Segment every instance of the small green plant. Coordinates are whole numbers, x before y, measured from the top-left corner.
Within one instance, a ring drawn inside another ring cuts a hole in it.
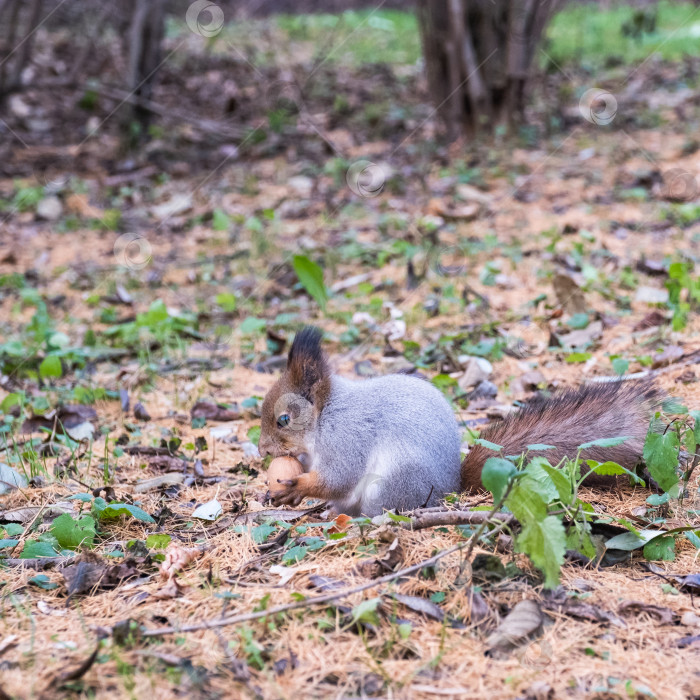
[[[591,536],[591,524],[600,520],[591,505],[579,497],[580,488],[591,474],[607,476],[626,475],[635,483],[645,483],[637,474],[612,461],[602,462],[581,459],[582,452],[593,447],[604,448],[619,445],[628,438],[622,437],[597,440],[580,445],[575,459],[566,459],[553,467],[544,456],[529,457],[529,452],[545,452],[553,447],[546,445],[530,445],[527,452],[519,456],[504,456],[499,445],[482,440],[475,442],[502,454],[486,461],[482,474],[482,483],[492,494],[496,503],[501,502],[515,516],[521,527],[515,541],[517,550],[526,553],[543,574],[545,586],[551,588],[557,585],[566,550],[575,550],[592,559],[597,555]],[[700,442],[700,411],[693,411],[689,421],[673,421],[663,432],[656,429],[658,414],[649,430],[644,447],[644,458],[651,477],[664,492],[661,498],[650,497],[650,505],[662,505],[673,499],[682,499],[693,468],[679,473],[679,456],[681,444],[693,456]],[[672,559],[675,555],[676,536],[684,533],[690,541],[700,543],[700,530],[690,525],[666,530],[659,530],[659,518],[653,518],[654,529],[639,529],[625,519],[616,519],[617,524],[626,528],[628,532],[609,539],[606,544],[607,549],[633,550],[641,547],[647,559]]]
[[[693,309],[697,309],[700,304],[700,276],[693,275],[693,265],[689,262],[674,262],[669,267],[669,278],[666,283],[669,294],[668,305],[673,310],[672,327],[676,331],[684,329],[687,325],[689,312]]]
[[[324,311],[328,298],[328,291],[324,283],[324,279],[323,270],[320,266],[305,255],[295,255],[292,260],[292,266],[301,284],[307,292],[317,303]]]

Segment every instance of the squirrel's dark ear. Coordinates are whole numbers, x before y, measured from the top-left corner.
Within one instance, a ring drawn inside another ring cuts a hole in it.
[[[287,371],[292,385],[298,393],[314,404],[323,404],[330,390],[330,371],[324,354],[321,347],[322,332],[314,327],[305,327],[296,335],[288,355]]]

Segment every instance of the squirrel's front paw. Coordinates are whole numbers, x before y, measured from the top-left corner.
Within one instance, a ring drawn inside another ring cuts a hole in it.
[[[273,500],[276,505],[286,505],[297,506],[303,500],[304,496],[299,487],[299,477],[285,480],[278,479],[277,482],[279,486]],[[285,488],[280,490],[280,486]]]
[[[313,472],[303,473],[297,477],[285,480],[278,480],[278,486],[283,487],[276,492],[273,499],[275,504],[297,506],[305,497],[326,498],[327,495],[319,481],[318,472]]]

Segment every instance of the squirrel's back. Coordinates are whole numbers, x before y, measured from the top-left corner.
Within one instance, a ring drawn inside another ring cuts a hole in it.
[[[616,381],[606,383],[587,384],[577,389],[566,389],[549,398],[536,401],[483,431],[480,438],[501,446],[505,455],[517,455],[523,453],[529,445],[538,444],[551,445],[556,448],[542,453],[551,464],[556,464],[566,457],[575,457],[581,444],[604,438],[627,437],[622,444],[609,448],[595,447],[584,450],[581,457],[598,461],[612,461],[633,469],[641,459],[645,437],[654,411],[660,406],[664,394],[652,383],[637,381]],[[496,453],[478,444],[471,449],[462,464],[461,485],[463,490],[481,490],[481,471],[486,460]],[[587,482],[592,483],[593,476]]]

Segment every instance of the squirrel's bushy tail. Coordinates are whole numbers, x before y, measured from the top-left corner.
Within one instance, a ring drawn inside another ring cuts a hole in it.
[[[616,381],[608,383],[587,384],[578,389],[567,389],[546,400],[536,401],[502,421],[488,427],[481,433],[481,438],[502,446],[504,455],[517,455],[523,453],[531,443],[553,445],[557,449],[541,452],[553,466],[566,457],[574,458],[580,444],[604,438],[627,437],[626,441],[617,446],[608,448],[594,447],[582,452],[583,458],[601,461],[612,461],[633,469],[641,458],[645,438],[653,412],[660,407],[665,394],[652,383],[637,381]],[[496,453],[477,444],[468,453],[461,466],[461,490],[482,490],[481,473],[485,461]],[[586,483],[591,483],[593,476]]]

